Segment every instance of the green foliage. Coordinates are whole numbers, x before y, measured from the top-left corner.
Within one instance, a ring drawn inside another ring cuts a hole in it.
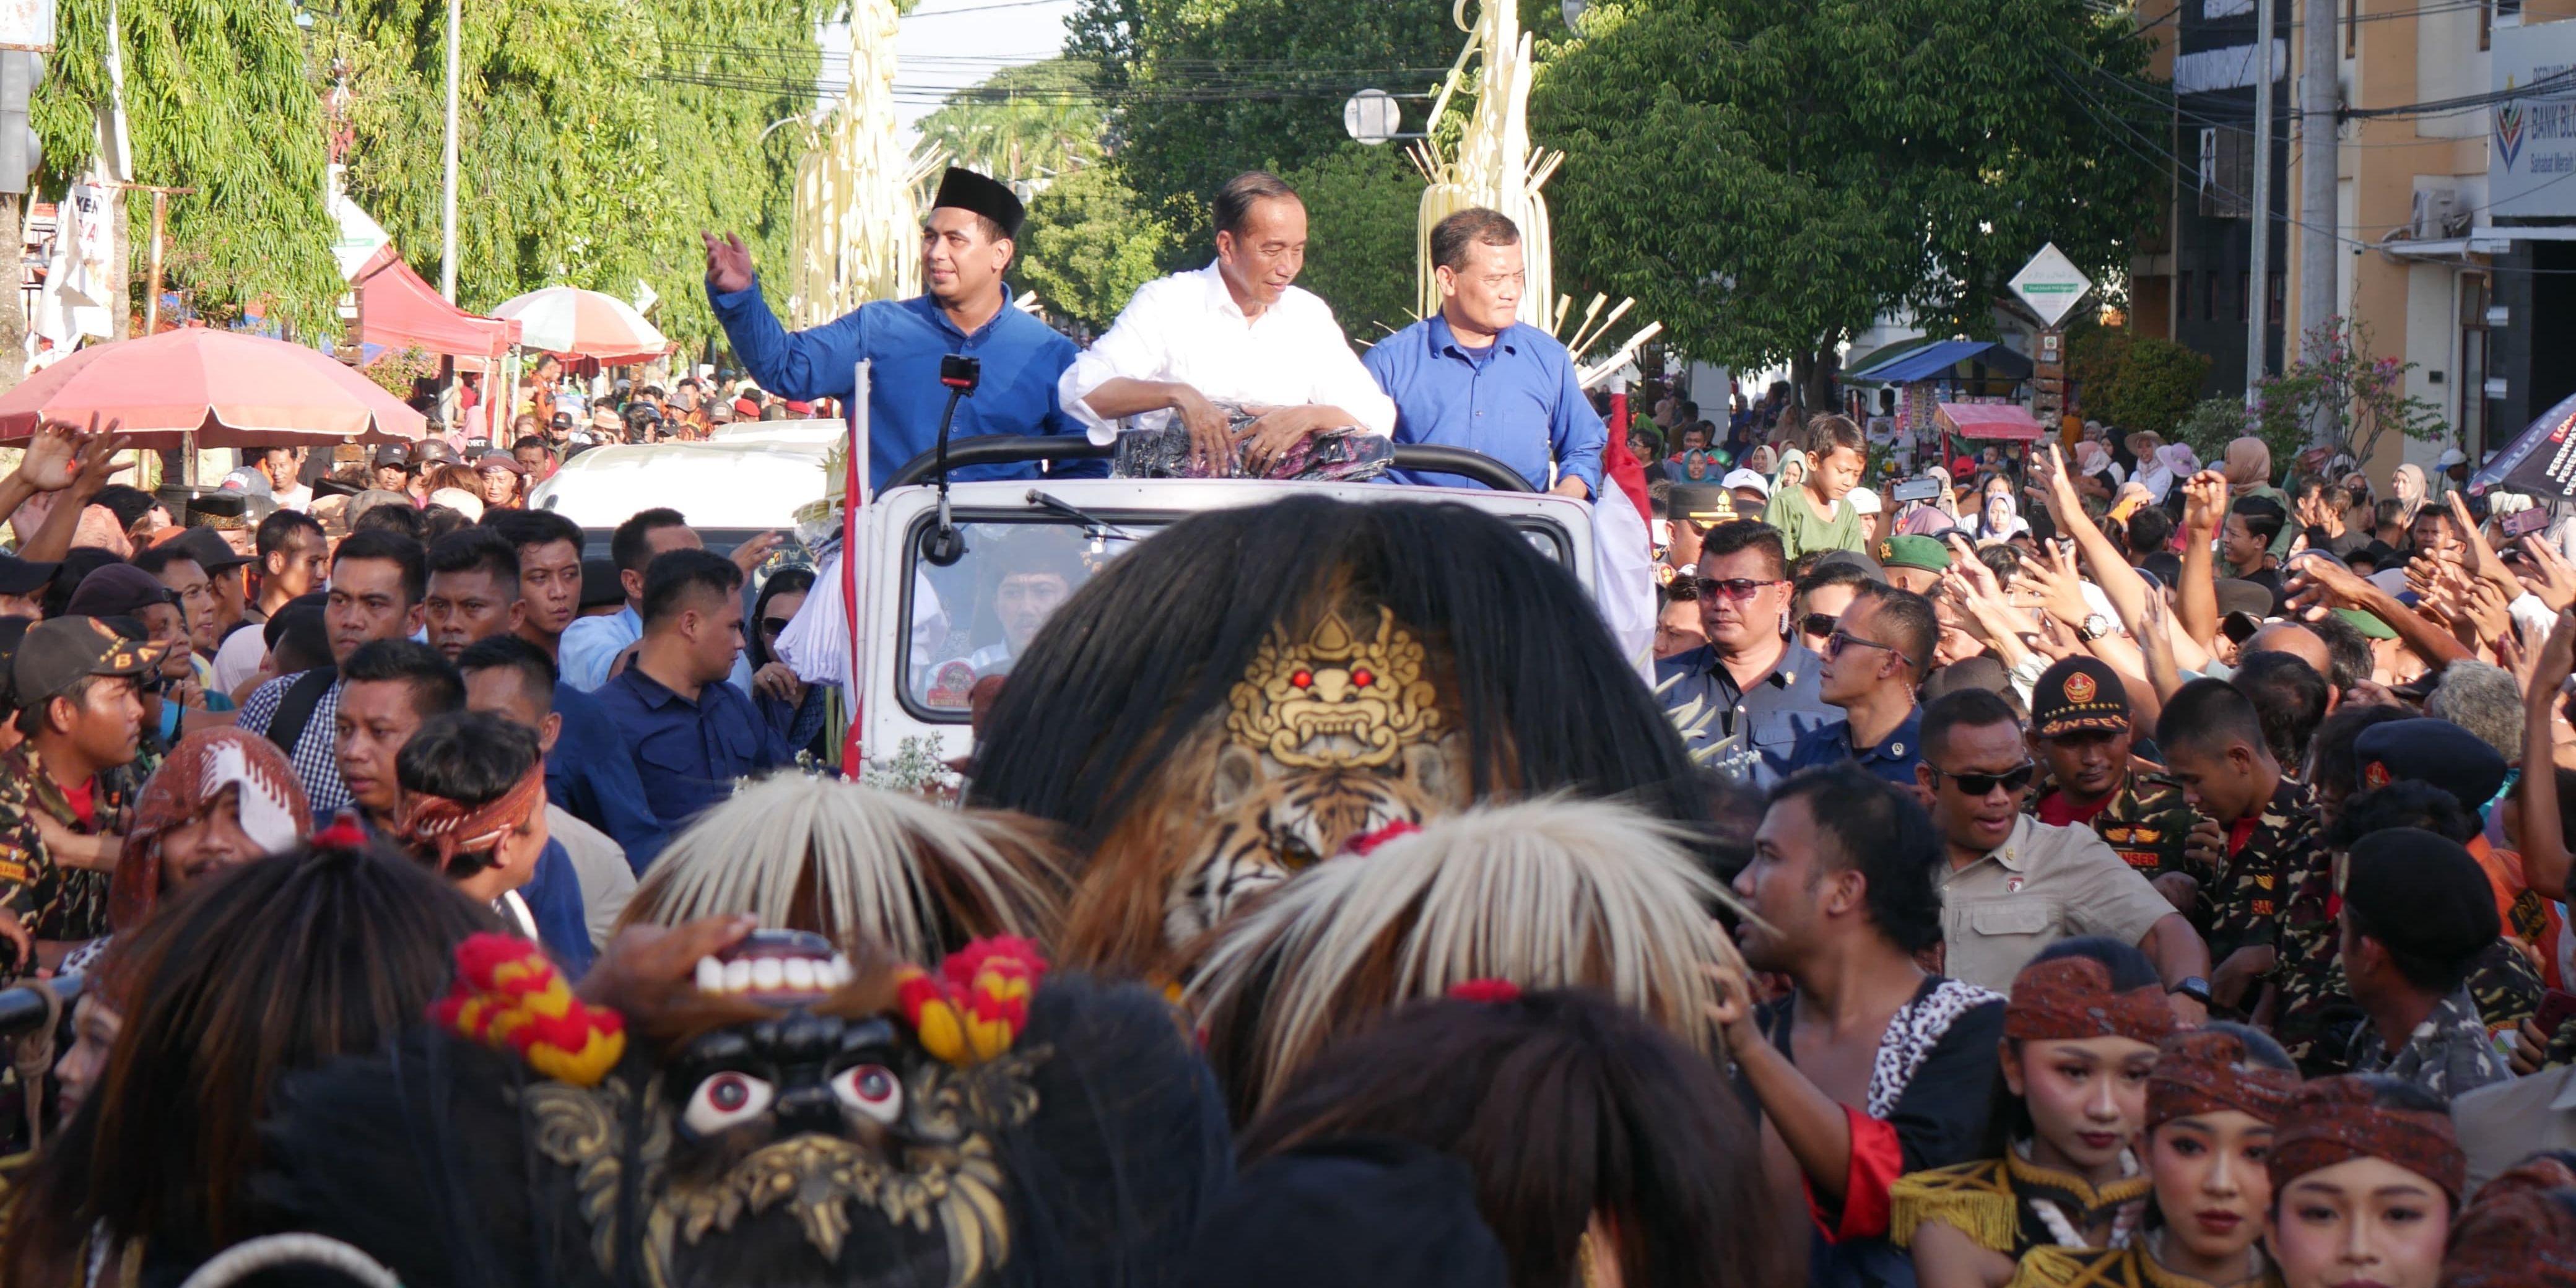
[[[1055,181],[1031,202],[1021,236],[1015,273],[1051,313],[1073,319],[1096,332],[1105,331],[1139,286],[1160,274],[1160,258],[1176,239],[1170,230],[1145,212],[1136,194],[1125,186],[1110,166],[1092,166]]]
[[[2194,404],[2190,412],[2177,427],[2176,436],[2190,447],[2201,460],[2213,466],[2222,458],[2228,443],[2256,429],[2241,398],[2230,396],[2214,396]],[[2273,444],[2275,459],[2285,459],[2282,450],[2296,451],[2296,440],[2294,436],[2287,444]]]
[[[1560,287],[1638,297],[1638,316],[1660,319],[1682,353],[1743,368],[1811,359],[1888,312],[1909,307],[1928,331],[1991,334],[1990,306],[2029,255],[2051,240],[2097,280],[2112,280],[2131,254],[2123,239],[2150,218],[2163,173],[2127,149],[2109,114],[2134,114],[2150,134],[2165,127],[2144,99],[2084,87],[2086,77],[2135,75],[2148,53],[2124,9],[2097,14],[2080,0],[1652,0],[1607,0],[1584,15],[1583,35],[1542,67],[1532,106],[1532,136],[1569,154],[1551,186]]]
[[[944,149],[958,166],[1005,179],[1065,176],[1101,160],[1105,114],[1089,92],[1099,73],[1090,64],[1063,57],[1001,70],[975,88],[950,95],[945,105],[923,118],[918,127],[924,139]]]
[[[1362,346],[1413,323],[1415,316],[1416,223],[1424,185],[1417,172],[1390,146],[1369,147],[1346,141],[1343,146],[1281,176],[1299,194],[1308,211],[1309,250],[1298,283],[1328,301],[1352,343]]]
[[[325,143],[320,96],[289,6],[276,0],[121,0],[117,12],[135,182],[198,189],[169,201],[165,280],[188,292],[194,304],[218,317],[256,307],[310,337],[337,331],[336,304],[343,287],[331,250],[337,231],[326,210]],[[107,4],[65,3],[57,11],[59,45],[32,103],[31,123],[42,141],[46,162],[43,188],[54,193],[87,169],[96,153],[96,110],[111,101],[106,61]],[[146,257],[150,198],[134,193],[134,264],[139,272]]]
[[[466,4],[462,51],[458,303],[479,312],[540,286],[573,284],[631,300],[642,280],[661,298],[652,319],[676,340],[702,339],[715,331],[700,285],[704,262],[695,234],[702,229],[741,231],[760,263],[784,263],[798,131],[765,127],[811,108],[811,96],[684,84],[658,78],[666,69],[694,76],[727,70],[723,46],[799,51],[812,48],[816,0],[520,0],[508,5]],[[443,0],[351,0],[316,32],[349,76],[347,191],[388,229],[414,267],[435,281],[441,245],[445,11]],[[786,51],[764,58],[787,81],[812,74],[820,56]]]
[[[2439,407],[2404,393],[2405,374],[2419,365],[2393,357],[2374,357],[2370,331],[2365,324],[2339,316],[2327,319],[2304,335],[2301,354],[2280,376],[2257,381],[2257,411],[2264,440],[2272,444],[2276,459],[2285,459],[2283,441],[2293,453],[2308,440],[2308,426],[2323,419],[2326,445],[2367,462],[2384,434],[2392,430],[2409,439],[2434,442],[2450,432]]]
[[[2176,426],[2192,412],[2211,364],[2207,357],[2177,343],[2157,337],[2134,337],[2124,330],[2106,331],[2122,336],[2117,364],[2103,377],[2082,387],[2081,406],[2084,416],[2129,432],[2148,431],[2170,438]]]
[[[1097,64],[1103,90],[1120,98],[1113,162],[1125,179],[1184,239],[1165,260],[1167,267],[1203,260],[1211,253],[1206,206],[1227,178],[1257,167],[1287,176],[1351,145],[1340,118],[1348,94],[1371,86],[1395,93],[1430,92],[1456,57],[1466,37],[1452,23],[1450,5],[1432,0],[1363,0],[1321,5],[1308,0],[1085,0],[1072,19],[1068,54]]]
[[[360,368],[360,373],[400,399],[408,400],[418,387],[418,381],[437,378],[443,365],[439,358],[413,346],[398,352],[387,352]]]

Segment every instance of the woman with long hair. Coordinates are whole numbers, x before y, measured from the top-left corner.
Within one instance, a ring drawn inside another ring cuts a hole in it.
[[[2310,1081],[2290,1100],[2266,1164],[2273,1191],[2266,1236],[2285,1288],[2325,1288],[2366,1283],[2388,1288],[2433,1288],[2441,1281],[2445,1248],[2465,1183],[2466,1159],[2443,1103],[2416,1085],[2377,1075],[2345,1075]]]
[[[795,567],[776,570],[762,586],[745,626],[745,649],[753,680],[753,700],[757,712],[782,734],[791,749],[811,752],[818,762],[831,762],[837,754],[829,730],[831,687],[806,683],[776,655],[776,641],[807,599],[815,583],[815,572],[809,568]]]
[[[1403,1007],[1374,1030],[1325,1052],[1240,1138],[1245,1166],[1339,1141],[1394,1138],[1460,1159],[1473,1175],[1478,1208],[1502,1245],[1512,1288],[1562,1288],[1595,1282],[1637,1288],[1768,1288],[1799,1277],[1790,1260],[1797,1223],[1758,1165],[1759,1134],[1714,1064],[1642,1016],[1592,991],[1522,992],[1498,980],[1463,984],[1456,997]]]
[[[0,1279],[18,1288],[172,1279],[216,1252],[262,1230],[247,1182],[263,1155],[260,1126],[284,1075],[376,1049],[419,1019],[451,979],[453,948],[475,931],[497,929],[496,921],[435,876],[403,860],[368,849],[353,829],[334,829],[314,844],[209,875],[117,943],[115,974],[125,980],[125,1022],[93,1091],[29,1176],[11,1219]]]
[[[2234,1288],[2241,1285],[2279,1286],[2279,1277],[2258,1245],[2273,1193],[2266,1162],[2300,1078],[2289,1056],[2269,1037],[2240,1025],[2220,1022],[2166,1039],[2148,1081],[2144,1160],[2154,1191],[2145,1233],[2120,1249],[2050,1246],[2033,1249],[2022,1258],[2014,1288]]]
[[[2175,1019],[2154,965],[2133,946],[2096,936],[2052,944],[2017,976],[2006,1009],[1992,1158],[1902,1177],[1891,1189],[1891,1239],[1911,1250],[1922,1288],[2005,1288],[2024,1254],[2043,1245],[2124,1249],[2137,1234],[2152,1186],[2131,1149],[2145,1121],[2148,1080]]]

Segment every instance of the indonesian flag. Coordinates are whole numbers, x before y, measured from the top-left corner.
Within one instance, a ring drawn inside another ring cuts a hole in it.
[[[1642,465],[1629,450],[1623,427],[1613,426],[1603,451],[1603,486],[1592,507],[1596,569],[1596,601],[1617,645],[1651,684],[1653,677],[1653,644],[1657,606],[1649,499]]]

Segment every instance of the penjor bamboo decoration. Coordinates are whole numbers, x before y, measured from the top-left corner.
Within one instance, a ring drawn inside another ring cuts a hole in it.
[[[789,304],[791,325],[801,329],[830,321],[871,300],[908,298],[921,292],[917,239],[919,185],[940,160],[936,154],[908,155],[899,143],[891,90],[896,73],[896,14],[889,0],[854,0],[850,17],[849,81],[842,97],[809,131],[807,148],[799,164],[793,207],[793,260]]]

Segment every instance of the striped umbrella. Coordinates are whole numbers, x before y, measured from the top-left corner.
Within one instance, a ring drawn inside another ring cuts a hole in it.
[[[85,426],[93,415],[112,422],[146,448],[181,448],[192,434],[200,447],[237,447],[358,439],[377,442],[415,440],[425,432],[424,416],[332,356],[300,345],[244,333],[190,327],[82,349],[21,382],[0,399],[0,443],[30,438],[43,421],[59,419]]]
[[[520,343],[527,348],[598,359],[608,366],[649,360],[667,353],[671,346],[665,336],[630,305],[604,293],[569,287],[555,287],[529,292],[493,308],[491,316],[520,322]]]

